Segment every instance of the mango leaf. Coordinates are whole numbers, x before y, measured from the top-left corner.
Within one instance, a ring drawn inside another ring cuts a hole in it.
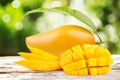
[[[90,18],[85,15],[81,12],[73,9],[71,9],[67,7],[57,7],[53,8],[40,8],[29,11],[24,15],[28,15],[32,13],[41,12],[57,12],[65,14],[68,14],[74,17],[80,21],[84,23],[90,27],[96,34],[100,41],[99,43],[103,43],[102,40],[98,34],[94,24]]]

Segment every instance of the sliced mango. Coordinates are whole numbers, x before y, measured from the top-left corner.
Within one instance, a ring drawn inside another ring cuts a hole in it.
[[[71,52],[70,53],[70,49],[65,52],[62,54],[61,54],[62,56],[60,58],[60,64],[66,74],[71,75],[78,76],[89,75],[87,74],[92,75],[100,75],[108,73],[110,70],[110,66],[113,62],[112,58],[110,58],[111,55],[109,51],[108,50],[101,47],[97,45],[84,44],[83,46],[82,44],[82,48],[80,45],[74,46],[76,47],[71,48]],[[68,59],[68,54],[71,57],[69,58]]]
[[[58,59],[52,58],[48,58],[50,57],[46,56],[41,55],[41,56],[37,54],[31,53],[19,52],[18,54],[26,59],[31,60],[38,60],[51,61],[58,61]]]
[[[107,73],[111,70],[109,66],[104,66],[106,67],[93,67],[88,69],[90,75],[94,76],[98,75],[102,75]]]
[[[25,60],[21,60],[16,62],[15,63],[23,66],[31,69],[34,70],[48,71],[61,69],[61,67],[59,61],[59,57],[46,52],[35,48],[30,47],[32,53],[19,52],[18,54],[23,57],[25,58]]]
[[[62,57],[64,58],[60,60],[61,65],[62,65],[68,64],[74,62],[72,55],[68,55],[64,57]]]
[[[101,75],[108,73],[111,70],[110,65],[113,64],[113,60],[109,51],[108,50],[97,45],[85,44],[81,46],[79,45],[77,45],[73,47],[72,48],[67,50],[59,56],[52,55],[52,54],[39,49],[28,46],[30,48],[31,52],[32,53],[27,53],[23,52],[17,53],[21,56],[25,58],[25,60],[21,60],[16,62],[15,63],[31,69],[33,70],[50,71],[56,70],[63,69],[64,72],[69,75],[77,76],[92,75],[92,76]]]
[[[35,48],[30,46],[28,46],[28,47],[32,53],[42,56],[48,57],[52,59],[58,60],[59,58],[59,57],[51,54],[40,49]]]
[[[52,62],[38,60],[22,60],[15,62],[15,63],[23,66],[31,69],[34,70],[48,71],[61,69],[61,68],[58,61],[53,61],[55,62],[51,61]]]
[[[77,45],[77,46],[72,48],[71,50],[73,51],[72,54],[74,60],[76,61],[80,60],[85,59],[84,55],[84,51],[82,50],[81,46]]]
[[[108,50],[101,47],[97,47],[95,50],[95,57],[99,58],[100,57],[110,57],[111,55],[111,54]]]

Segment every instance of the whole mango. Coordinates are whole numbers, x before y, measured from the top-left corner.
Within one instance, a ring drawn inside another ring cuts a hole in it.
[[[93,35],[87,30],[81,27],[82,26],[70,25],[64,25],[66,26],[62,26],[50,31],[43,33],[35,35],[29,36],[26,38],[26,43],[29,49],[29,47],[31,47],[40,49],[47,52],[58,56],[62,53],[68,49],[72,48],[73,46],[77,45],[81,44],[80,45],[89,43],[90,44],[95,44],[95,39]]]

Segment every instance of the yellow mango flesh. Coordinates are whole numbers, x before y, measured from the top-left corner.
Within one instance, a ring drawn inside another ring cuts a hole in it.
[[[71,75],[78,76],[89,75],[87,74],[92,75],[100,75],[108,73],[110,70],[110,66],[113,62],[112,58],[110,58],[110,52],[106,49],[100,47],[96,45],[85,44],[85,45],[82,46],[82,47],[79,45],[76,46],[66,51],[60,55],[60,64],[65,72],[66,74]]]
[[[52,58],[47,57],[49,56],[45,56],[41,55],[43,56],[39,55],[35,54],[36,53],[31,53],[19,52],[18,54],[26,59],[31,60],[39,60],[52,61],[58,61],[58,60],[57,56],[56,59]]]
[[[38,55],[48,57],[52,59],[58,60],[58,56],[53,55],[50,53],[44,51],[40,49],[29,46],[28,46],[31,52]]]
[[[61,69],[61,67],[59,61],[59,57],[46,52],[35,48],[29,46],[30,49],[32,53],[19,52],[18,54],[23,57],[25,58],[25,60],[21,60],[16,62],[15,63],[23,66],[29,68],[33,70],[37,70],[46,71],[57,70]]]
[[[61,69],[60,65],[58,61],[51,61],[37,60],[21,60],[14,63],[19,64],[26,67],[31,69],[34,70],[48,71]]]
[[[31,53],[19,52],[19,55],[25,58],[25,60],[21,60],[16,62],[15,63],[31,69],[33,70],[50,71],[56,70],[63,69],[66,74],[76,76],[93,75],[93,76],[98,75],[102,75],[108,73],[111,69],[110,70],[110,65],[114,63],[113,62],[112,58],[110,58],[111,55],[109,51],[108,50],[96,45],[86,44],[85,44],[81,46],[79,45],[75,46],[70,49],[67,50],[59,56],[56,56],[42,50],[35,48],[29,46]]]

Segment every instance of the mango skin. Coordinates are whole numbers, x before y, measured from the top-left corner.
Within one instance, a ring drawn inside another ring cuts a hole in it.
[[[72,48],[73,46],[77,45],[81,44],[80,45],[88,43],[91,44],[95,44],[95,39],[93,35],[87,30],[79,26],[73,25],[64,25],[66,26],[59,27],[53,30],[43,33],[31,36],[29,36],[26,38],[26,42],[27,46],[29,46],[37,48],[43,50],[47,52],[58,56],[62,53],[68,49]]]

